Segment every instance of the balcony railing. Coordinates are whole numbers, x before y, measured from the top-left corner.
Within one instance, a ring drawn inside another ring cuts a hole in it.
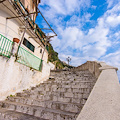
[[[5,56],[9,58],[10,58],[11,54],[12,46],[13,42],[7,38],[0,34],[0,55]]]
[[[21,47],[20,46],[18,54],[17,61],[18,62],[27,66],[34,69],[41,71],[42,64],[42,60],[37,57],[31,53],[29,52],[25,49]]]
[[[21,47],[20,46],[18,53],[17,60],[16,61],[29,67],[33,69],[41,71],[42,65],[43,60],[42,60],[31,53],[25,49]],[[4,36],[0,34],[0,54],[1,56],[5,56],[9,58],[11,57],[12,47],[13,42]]]

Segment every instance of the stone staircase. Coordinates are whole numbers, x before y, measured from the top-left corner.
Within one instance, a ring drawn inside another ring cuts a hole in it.
[[[67,71],[57,71],[51,72],[51,76],[52,76],[49,80],[42,83],[41,84],[31,88],[30,90],[26,90],[21,93],[18,93],[14,96],[10,96],[4,101],[0,101],[0,120],[46,120],[44,119],[53,120],[76,120],[77,117],[85,103],[96,81],[96,79],[89,71],[69,70]]]

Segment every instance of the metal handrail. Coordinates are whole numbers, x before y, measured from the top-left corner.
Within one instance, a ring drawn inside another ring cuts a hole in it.
[[[13,42],[1,34],[0,35],[0,55],[5,56],[9,58],[11,57],[11,53],[12,47]]]

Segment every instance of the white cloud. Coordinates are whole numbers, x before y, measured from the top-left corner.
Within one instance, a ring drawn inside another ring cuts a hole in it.
[[[73,50],[72,53],[74,50],[75,49],[79,51],[77,52],[83,52],[81,53],[85,56],[91,56],[93,58],[97,59],[106,53],[108,47],[110,47],[111,43],[108,39],[107,36],[109,32],[109,29],[102,27],[104,26],[100,23],[99,22],[101,22],[101,20],[99,20],[98,25],[94,28],[90,29],[88,33],[87,34],[76,27],[68,27],[60,33],[63,33],[61,34],[61,38],[59,39],[60,43],[59,46],[54,39],[53,37],[53,41],[52,44],[53,44],[56,49],[57,47],[58,52],[64,52],[64,55],[67,51],[68,47],[69,47]]]
[[[113,5],[113,7],[111,9],[108,9],[105,14],[107,17],[108,15],[119,14],[120,11],[120,1],[119,0],[116,0],[117,4]],[[113,0],[112,0],[113,1]],[[115,1],[115,0],[114,1]]]
[[[96,9],[98,7],[93,5],[91,7],[92,9]]]
[[[75,26],[79,28],[82,26],[81,23],[81,18],[76,15],[72,15],[74,16],[71,16],[70,21],[69,19],[66,23],[66,26]]]
[[[87,31],[83,31],[77,26],[82,26],[82,20],[84,24],[85,22],[90,20],[91,14],[87,13],[88,14],[84,14],[80,19],[78,16],[74,15],[71,17],[70,21],[67,22],[67,26],[65,29],[60,27],[59,26],[58,33],[60,36],[56,40],[60,42],[56,42],[54,38],[52,43],[54,47],[57,51],[58,53],[68,55],[72,55],[75,57],[79,58],[79,57],[75,55],[80,55],[80,57],[83,57],[89,60],[97,60],[106,54],[108,48],[112,46],[111,40],[110,37],[110,27],[117,26],[119,23],[119,16],[117,15],[118,5],[116,5],[117,7],[107,11],[106,12],[101,18],[98,18],[97,23],[97,25],[93,28],[92,28]],[[74,49],[76,53],[73,55],[74,51]],[[75,23],[80,23],[79,25]],[[109,18],[112,17],[112,20]],[[71,27],[70,25],[71,22]],[[116,41],[115,43],[117,43]],[[117,33],[116,34],[117,36]],[[80,53],[82,54],[79,54]]]
[[[81,17],[79,13],[79,15],[72,15],[68,21],[66,22],[66,26],[73,26],[78,28],[82,28],[85,24],[91,22],[90,18],[93,16],[89,13],[85,13],[85,15],[84,13]]]
[[[47,11],[41,8],[39,9],[42,10],[45,16],[50,19],[53,18],[55,18],[57,14],[58,15],[70,15],[74,12],[76,11],[80,11],[81,8],[85,8],[84,9],[90,6],[90,0],[85,0],[87,1],[81,0],[47,0],[43,1],[40,5],[39,3],[39,7],[44,5],[48,6],[46,7]]]
[[[119,0],[107,0],[108,6],[108,8],[111,8],[112,7],[119,2],[120,2]]]
[[[107,0],[108,6],[109,9],[113,4],[114,1],[112,0]]]
[[[115,15],[111,16],[108,16],[106,20],[106,23],[110,25],[108,26],[114,27],[118,26],[120,23],[120,14],[119,16]]]
[[[116,40],[120,39],[120,31],[119,31],[114,34],[114,36],[118,39]]]

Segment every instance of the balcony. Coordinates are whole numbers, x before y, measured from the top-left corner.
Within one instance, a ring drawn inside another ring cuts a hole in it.
[[[42,64],[43,60],[42,60],[28,51],[22,47],[20,47],[18,53],[17,60],[16,60],[17,62],[29,67],[32,69],[34,69],[40,71],[41,71],[42,67]],[[4,36],[0,34],[0,56],[4,56],[10,58],[12,54],[12,49],[14,49],[13,46],[13,42]]]

